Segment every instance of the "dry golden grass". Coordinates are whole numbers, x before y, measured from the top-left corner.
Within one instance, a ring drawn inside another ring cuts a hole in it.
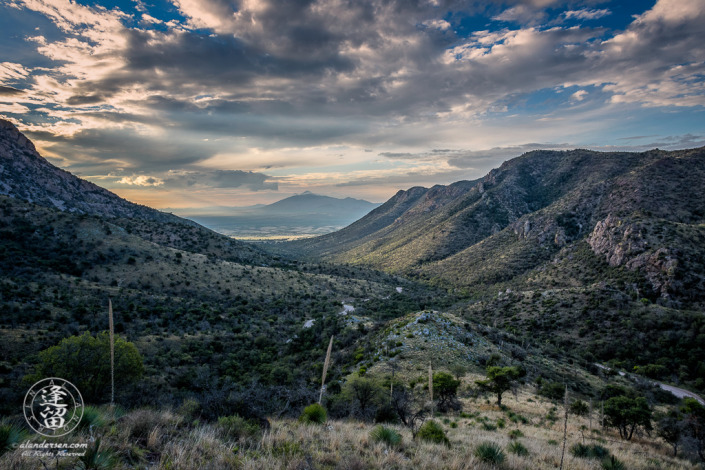
[[[216,426],[202,423],[189,423],[180,415],[168,410],[135,410],[97,430],[96,435],[102,436],[103,449],[120,457],[120,463],[111,468],[119,469],[138,468],[179,470],[195,469],[331,469],[351,470],[376,469],[441,469],[454,470],[471,469],[488,470],[495,467],[481,462],[473,455],[477,446],[485,442],[494,442],[504,450],[505,458],[500,468],[507,470],[559,468],[564,423],[559,419],[552,424],[545,418],[554,404],[536,397],[529,389],[519,391],[517,398],[510,394],[504,399],[509,409],[501,410],[483,398],[463,401],[466,414],[438,416],[451,443],[450,447],[412,439],[410,431],[398,425],[390,425],[402,435],[401,445],[392,447],[373,441],[370,436],[374,424],[355,421],[330,421],[323,425],[305,424],[293,419],[271,420],[271,431],[255,439],[235,441],[223,435]],[[592,425],[599,433],[584,432],[586,443],[599,443],[630,469],[688,469],[697,470],[698,466],[680,458],[672,458],[670,447],[654,438],[639,435],[630,442],[622,441],[614,431],[599,429],[595,418]],[[18,450],[7,454],[0,459],[0,468],[11,468],[20,470],[41,468],[37,459],[23,458]],[[564,468],[568,470],[591,470],[600,468],[600,461],[575,457],[566,451]],[[583,440],[580,426],[589,426],[589,420],[571,415],[568,424],[568,447]],[[518,456],[508,451],[510,430],[519,430],[523,436],[517,439],[528,449],[528,456]],[[74,442],[87,442],[89,434],[76,434],[71,437]],[[508,411],[524,417],[526,422],[511,422]],[[77,459],[63,459],[64,468],[73,468]],[[502,418],[505,427],[485,428],[482,423],[497,424]]]

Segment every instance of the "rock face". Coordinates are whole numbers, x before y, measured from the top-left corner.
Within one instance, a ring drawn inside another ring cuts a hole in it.
[[[670,296],[669,291],[675,287],[677,273],[680,267],[678,250],[672,247],[660,246],[648,236],[650,224],[640,220],[621,219],[610,214],[603,220],[597,222],[593,230],[587,238],[587,242],[595,253],[604,257],[611,266],[624,266],[631,270],[638,270],[644,273],[655,291],[666,297]]]
[[[40,205],[74,213],[94,215],[113,218],[117,217],[146,219],[161,222],[171,222],[192,225],[196,224],[190,221],[124,200],[115,194],[92,183],[77,177],[68,172],[54,166],[40,155],[31,141],[18,130],[11,122],[0,119],[0,195],[5,195]]]

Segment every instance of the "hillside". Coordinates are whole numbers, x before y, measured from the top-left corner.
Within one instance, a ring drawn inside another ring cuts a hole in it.
[[[705,188],[705,148],[669,152],[657,150],[641,153],[602,153],[584,150],[560,152],[534,151],[509,161],[477,182],[461,182],[450,186],[404,190],[359,221],[335,234],[285,244],[290,253],[382,269],[451,290],[467,299],[452,311],[460,317],[504,328],[556,351],[576,352],[588,360],[615,360],[627,367],[661,364],[661,378],[704,390],[705,322],[701,314],[705,299],[705,200],[695,188]]]
[[[0,467],[36,469],[37,463],[11,445],[24,440],[37,441],[22,428],[22,401],[29,385],[59,367],[77,362],[68,372],[74,380],[106,379],[108,360],[85,359],[108,348],[83,344],[79,355],[73,347],[82,338],[98,339],[107,328],[107,300],[112,299],[117,339],[135,347],[134,376],[116,388],[117,409],[86,407],[85,420],[72,437],[93,443],[85,459],[67,458],[65,465],[111,468],[191,468],[195,465],[228,468],[483,468],[474,450],[484,441],[499,443],[509,453],[522,448],[510,443],[523,436],[524,450],[508,457],[507,468],[552,467],[559,461],[558,403],[567,385],[575,398],[603,400],[639,396],[656,412],[678,401],[650,382],[601,370],[592,361],[601,360],[661,379],[701,388],[704,324],[702,313],[692,308],[700,299],[683,300],[682,291],[695,288],[699,258],[686,261],[693,274],[682,274],[667,257],[646,255],[660,235],[675,248],[667,256],[687,256],[698,251],[696,203],[676,208],[684,194],[677,195],[668,211],[632,214],[628,201],[614,200],[643,229],[639,238],[616,221],[622,211],[606,217],[586,236],[575,221],[556,220],[566,237],[542,236],[541,224],[575,196],[566,186],[563,196],[548,197],[525,181],[530,196],[516,197],[509,189],[521,174],[495,174],[494,179],[403,192],[346,230],[340,241],[350,250],[357,249],[356,235],[372,238],[382,231],[388,234],[384,249],[408,250],[431,220],[450,231],[433,246],[447,255],[386,268],[411,275],[416,280],[363,266],[293,259],[232,240],[193,223],[125,202],[124,207],[104,212],[91,194],[82,202],[80,189],[85,182],[57,169],[31,151],[31,144],[10,128],[2,183],[9,193],[0,197]],[[634,467],[688,468],[689,460],[669,457],[670,449],[657,438],[638,433],[634,442],[616,444],[616,430],[602,427],[589,435],[608,453]],[[530,247],[552,246],[548,262],[533,254],[524,272],[509,263],[507,280],[458,282],[454,277],[479,256],[495,256],[497,263],[476,264],[496,270],[502,255],[470,251],[480,246],[509,248],[519,260]],[[457,375],[457,396],[447,400],[436,394],[435,417],[441,421],[451,447],[439,447],[416,437],[421,421],[404,421],[410,414],[428,420],[428,366],[447,379]],[[292,421],[304,408],[317,400],[326,346],[334,338],[323,403],[332,419],[324,428]],[[510,368],[522,376],[507,389],[503,408],[493,405],[495,396],[476,387],[491,365]],[[402,436],[404,446],[389,448],[372,438],[370,421],[386,422]],[[86,403],[96,406],[109,401],[105,388],[82,387]],[[570,444],[584,440],[586,418],[571,418]],[[504,219],[489,223],[494,211],[477,203],[484,197],[505,210]],[[594,468],[596,463],[573,454],[570,468]],[[52,364],[53,346],[65,344],[70,353]],[[687,442],[681,454],[694,462],[697,449]],[[658,262],[670,263],[666,272],[655,270],[638,271]],[[100,190],[101,199],[120,206],[119,197]],[[657,215],[666,221],[660,231],[650,224]],[[640,191],[668,191],[652,183]],[[469,216],[479,223],[459,230]],[[407,237],[402,244],[393,241],[400,233]]]
[[[705,149],[672,152],[654,151],[643,153],[602,153],[580,150],[565,152],[535,151],[507,162],[479,181],[401,191],[386,203],[349,227],[330,235],[289,243],[290,251],[306,255],[316,253],[327,259],[372,266],[400,273],[421,275],[455,287],[501,282],[537,267],[567,245],[588,240],[593,252],[601,254],[613,266],[624,266],[632,270],[641,270],[661,297],[674,296],[694,301],[693,294],[702,290],[703,265],[687,265],[702,257],[696,256],[705,214],[705,200],[692,194],[692,188],[705,187]],[[648,241],[645,225],[653,225],[656,232]],[[689,278],[677,283],[675,277]]]
[[[87,331],[94,334],[107,328],[107,300],[112,297],[117,332],[137,345],[144,356],[147,373],[141,386],[162,391],[160,402],[178,403],[186,396],[215,394],[224,387],[256,381],[264,385],[288,385],[312,380],[315,375],[308,367],[330,336],[344,328],[339,312],[342,300],[373,299],[381,316],[437,304],[448,305],[442,293],[419,284],[368,269],[342,267],[324,263],[304,263],[265,253],[254,246],[225,237],[185,219],[133,204],[51,165],[34,151],[34,146],[12,126],[5,123],[0,134],[2,154],[2,186],[9,195],[0,195],[0,390],[2,412],[14,409],[26,391],[21,379],[33,370],[39,351]],[[133,404],[154,402],[156,396],[140,394],[138,388],[124,391],[119,399]],[[350,348],[364,333],[352,329],[340,337],[340,349]],[[399,285],[404,287],[403,298],[388,298]]]

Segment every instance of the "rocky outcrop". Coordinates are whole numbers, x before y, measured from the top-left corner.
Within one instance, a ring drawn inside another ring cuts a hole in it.
[[[659,292],[661,296],[668,297],[670,291],[674,286],[677,271],[679,264],[677,250],[663,246],[658,246],[650,240],[647,234],[649,229],[640,220],[621,219],[610,214],[604,220],[598,221],[587,240],[593,252],[604,257],[612,267],[623,266],[631,270],[638,270],[643,273],[650,283],[655,292]]]

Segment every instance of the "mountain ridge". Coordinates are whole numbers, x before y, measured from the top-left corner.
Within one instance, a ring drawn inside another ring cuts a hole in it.
[[[696,229],[705,214],[705,203],[691,198],[690,187],[705,187],[705,148],[669,152],[657,150],[639,153],[618,152],[604,153],[578,149],[571,151],[534,151],[508,161],[479,180],[429,188],[413,188],[400,192],[365,217],[339,232],[311,239],[289,242],[286,246],[293,251],[307,255],[315,252],[325,259],[366,265],[398,273],[433,278],[448,286],[470,286],[478,280],[471,276],[464,279],[462,266],[469,257],[487,257],[482,252],[502,238],[494,253],[498,260],[515,251],[533,251],[537,259],[526,268],[535,268],[567,244],[586,238],[595,252],[600,252],[615,265],[644,266],[639,261],[630,263],[624,254],[643,255],[620,245],[637,246],[625,240],[634,232],[613,235],[610,242],[604,239],[622,221],[628,222],[639,215],[661,220],[665,225],[690,224]],[[672,271],[687,261],[673,261],[676,251],[662,246],[652,250],[657,256],[665,256],[671,261],[659,268],[647,267],[646,270]],[[652,275],[653,287],[668,298],[664,286],[675,284]],[[526,245],[524,250],[517,249],[518,244]]]
[[[38,153],[33,143],[9,121],[0,119],[0,194],[18,198],[44,206],[75,213],[97,215],[114,218],[120,217],[149,219],[156,221],[195,225],[193,221],[188,220],[128,201],[107,190],[55,166],[50,163]]]

